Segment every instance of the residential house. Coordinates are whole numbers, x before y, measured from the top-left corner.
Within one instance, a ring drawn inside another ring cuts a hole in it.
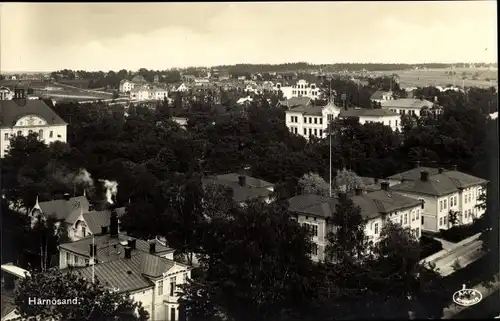
[[[284,97],[288,98],[297,97],[308,97],[312,99],[318,99],[321,97],[321,93],[320,88],[315,85],[317,84],[307,82],[306,80],[301,79],[291,86],[282,86],[279,82],[277,85],[275,90],[277,91],[281,90]]]
[[[4,157],[10,144],[10,138],[15,135],[27,135],[31,133],[38,133],[38,138],[48,144],[56,141],[67,142],[67,123],[60,117],[42,100],[32,100],[26,99],[24,90],[16,89],[14,98],[11,100],[0,100],[0,158]]]
[[[4,87],[0,87],[0,100],[9,100],[13,99],[14,95],[14,94],[8,87],[2,86]]]
[[[246,175],[234,173],[229,173],[220,175],[210,176],[203,179],[203,184],[205,185],[213,184],[227,188],[231,193],[233,200],[239,204],[243,204],[247,201],[253,199],[260,199],[268,203],[272,202],[273,199],[272,194],[274,190],[274,184]]]
[[[422,202],[417,200],[394,193],[390,190],[388,182],[382,182],[382,188],[378,191],[370,192],[366,192],[359,188],[355,189],[355,195],[349,196],[355,205],[359,207],[365,223],[365,232],[366,240],[375,243],[379,241],[382,229],[389,220],[402,226],[409,229],[414,237],[418,238],[421,234],[420,218]],[[327,237],[328,233],[335,230],[331,220],[333,214],[336,206],[339,202],[338,197],[331,197],[309,194],[304,194],[293,197],[288,200],[288,210],[294,214],[297,221],[300,225],[305,226],[312,231],[313,248],[311,250],[311,259],[314,261],[325,261],[325,250],[328,244]]]
[[[190,89],[185,85],[187,84],[183,83],[179,85],[174,91],[179,92],[186,92]]]
[[[191,269],[187,265],[174,261],[173,250],[163,246],[156,241],[149,242],[117,233],[117,223],[110,223],[110,231],[104,228],[100,236],[87,237],[76,242],[60,245],[60,267],[64,272],[77,271],[90,282],[94,276],[102,284],[111,290],[122,292],[128,292],[135,301],[141,302],[146,311],[150,314],[151,320],[182,320],[182,314],[179,310],[179,290],[178,285],[185,283],[191,276]],[[73,268],[68,269],[68,264]]]
[[[1,311],[1,321],[7,321],[22,320],[22,318],[17,314],[16,309],[16,305],[14,301],[17,282],[22,279],[29,275],[29,272],[11,263],[1,265],[2,277],[2,285],[1,294],[2,298]]]
[[[168,98],[168,91],[169,90],[156,87],[152,87],[145,85],[140,85],[142,86],[138,86],[134,87],[130,93],[130,99],[134,101],[157,100],[163,100]]]
[[[400,115],[392,110],[380,109],[349,108],[348,110],[343,109],[340,111],[339,118],[357,118],[360,124],[371,123],[380,123],[384,125],[388,126],[394,131],[401,130],[401,126]]]
[[[341,108],[336,106],[334,103],[330,103],[325,106],[300,105],[291,108],[285,112],[286,121],[286,125],[292,133],[303,136],[307,139],[311,136],[322,138],[326,137],[326,131],[329,123],[339,116]]]
[[[413,115],[419,117],[421,116],[423,110],[431,110],[436,107],[434,103],[424,99],[402,98],[397,98],[399,99],[385,100],[381,102],[382,109],[390,110],[394,112],[398,113],[402,115]]]
[[[119,87],[119,91],[123,93],[131,92],[135,87],[136,85],[137,84],[133,82],[125,79],[124,79],[120,81]]]
[[[423,230],[433,232],[437,232],[441,229],[450,229],[454,224],[469,224],[473,222],[474,218],[479,218],[484,214],[485,210],[477,207],[480,202],[479,198],[482,193],[486,193],[486,186],[489,181],[458,171],[455,165],[450,171],[443,168],[417,167],[408,171],[391,176],[388,178],[392,184],[391,189],[395,192],[405,196],[424,201],[424,209],[421,220]],[[457,214],[457,222],[450,222],[451,212]]]
[[[379,91],[381,90],[377,91],[370,97],[371,102],[372,101],[382,103],[383,101],[395,99],[393,97],[393,92],[391,91]]]
[[[125,213],[125,207],[118,207],[120,208],[109,209],[98,211],[93,211],[85,212],[81,208],[81,213],[68,230],[68,236],[72,241],[76,241],[85,237],[98,234],[102,232],[102,227],[109,227],[109,223],[111,218],[112,211],[116,211],[118,218],[121,218]],[[71,221],[73,219],[68,219]]]

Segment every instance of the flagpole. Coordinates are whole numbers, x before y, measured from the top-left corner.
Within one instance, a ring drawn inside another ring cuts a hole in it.
[[[95,241],[94,234],[92,234],[92,284],[94,284],[95,278]]]
[[[329,138],[329,194],[331,198],[332,196],[332,151],[331,132],[331,121],[330,119],[327,126]],[[332,100],[331,94],[332,96],[331,89],[331,79],[329,82],[329,95],[330,103]],[[333,102],[333,106],[334,108],[334,104]]]

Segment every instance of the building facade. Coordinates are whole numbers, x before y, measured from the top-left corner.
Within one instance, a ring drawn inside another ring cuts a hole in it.
[[[306,80],[301,79],[294,84],[290,86],[284,86],[283,87],[281,83],[277,83],[275,89],[277,91],[281,90],[285,98],[289,99],[293,97],[308,97],[312,99],[319,99],[321,96],[321,90],[316,84],[307,82]]]
[[[418,117],[422,115],[422,110],[432,110],[437,107],[434,103],[424,99],[399,98],[399,99],[384,100],[380,102],[383,109],[392,111],[401,115],[412,115]]]
[[[0,100],[0,158],[4,157],[10,145],[10,138],[15,135],[19,136],[21,135],[26,136],[31,133],[38,133],[39,139],[48,144],[56,141],[67,142],[67,123],[60,117],[42,100],[27,100],[24,91],[20,91],[15,94],[12,100]]]
[[[389,178],[392,185],[391,189],[395,192],[405,196],[424,201],[424,206],[421,219],[422,229],[426,231],[437,232],[442,229],[446,230],[455,225],[464,225],[471,224],[475,219],[480,217],[484,214],[485,210],[480,207],[481,201],[480,196],[487,191],[487,181],[483,179],[458,171],[455,167],[449,171],[443,168],[418,167],[406,172],[394,175]]]
[[[320,138],[326,137],[326,129],[328,128],[328,124],[339,116],[341,109],[332,103],[325,106],[304,106],[304,105],[291,108],[285,112],[286,116],[286,125],[292,133],[302,136],[307,139],[312,136]]]

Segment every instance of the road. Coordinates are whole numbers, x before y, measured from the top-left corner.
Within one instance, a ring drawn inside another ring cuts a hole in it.
[[[458,259],[461,267],[464,267],[480,258],[485,254],[482,250],[482,241],[478,240],[461,246],[455,249],[447,255],[435,261],[436,267],[439,268],[440,274],[443,276],[447,276],[453,273],[456,270],[452,267]]]

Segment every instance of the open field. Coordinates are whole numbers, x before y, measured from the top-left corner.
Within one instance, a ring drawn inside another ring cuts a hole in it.
[[[378,75],[386,75],[397,74],[399,77],[399,82],[401,87],[408,87],[439,86],[444,87],[447,85],[454,83],[453,76],[446,74],[452,70],[448,68],[449,69],[406,70],[379,72],[373,72]],[[464,86],[485,87],[489,87],[491,82],[491,86],[498,88],[498,69],[489,70],[488,68],[455,68],[455,86],[462,86],[462,76],[468,78],[463,81]],[[471,79],[476,76],[477,80]]]

